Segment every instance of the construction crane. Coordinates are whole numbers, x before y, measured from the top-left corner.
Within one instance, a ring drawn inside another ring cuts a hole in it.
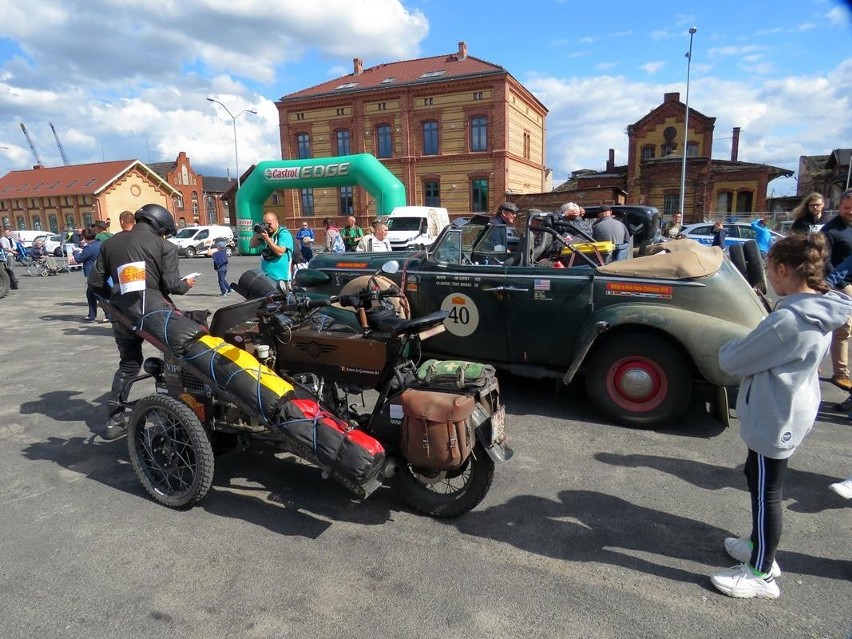
[[[53,124],[51,122],[49,123],[51,130],[52,130],[58,146],[63,163],[66,166],[70,165],[66,154]]]
[[[36,162],[36,166],[42,167],[44,166],[31,139],[23,122],[21,122],[20,126],[25,136],[34,157]]]

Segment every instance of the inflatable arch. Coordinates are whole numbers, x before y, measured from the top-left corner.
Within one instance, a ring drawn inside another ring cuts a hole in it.
[[[238,246],[241,254],[259,253],[261,248],[251,249],[249,243],[253,233],[253,226],[262,221],[265,202],[274,191],[282,189],[327,188],[356,185],[363,187],[374,197],[379,215],[388,215],[396,207],[405,205],[405,187],[395,176],[371,154],[354,155],[294,160],[266,161],[258,163],[252,173],[242,184],[236,195],[236,213],[238,233]]]

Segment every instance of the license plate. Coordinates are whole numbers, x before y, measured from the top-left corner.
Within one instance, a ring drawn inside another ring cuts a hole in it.
[[[498,410],[493,413],[491,417],[492,431],[492,442],[496,444],[502,443],[506,439],[505,430],[505,407],[501,406]]]

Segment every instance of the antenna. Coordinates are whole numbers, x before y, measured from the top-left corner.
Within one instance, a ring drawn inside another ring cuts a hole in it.
[[[42,167],[44,166],[31,139],[23,122],[21,121],[20,126],[25,136],[36,162],[36,166]]]
[[[63,163],[65,166],[69,166],[69,162],[66,154],[53,124],[50,121],[49,125],[52,130],[58,146]]]

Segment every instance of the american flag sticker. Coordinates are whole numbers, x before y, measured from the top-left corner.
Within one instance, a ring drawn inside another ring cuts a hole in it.
[[[550,291],[550,280],[544,279],[534,279],[534,291]]]

